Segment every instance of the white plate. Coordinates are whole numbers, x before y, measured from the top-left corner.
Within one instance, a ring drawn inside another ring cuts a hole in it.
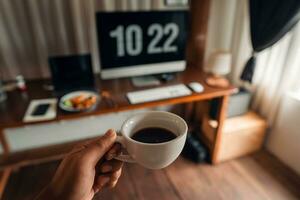
[[[69,93],[65,95],[61,98],[59,102],[59,106],[62,110],[70,112],[79,112],[86,111],[94,109],[97,105],[100,99],[100,96],[96,93],[95,92],[82,90],[83,91],[77,91]],[[83,95],[81,94],[89,96],[95,96],[96,98],[96,103],[94,105],[87,109],[77,109],[72,107],[66,106],[63,102],[72,98],[79,95]]]

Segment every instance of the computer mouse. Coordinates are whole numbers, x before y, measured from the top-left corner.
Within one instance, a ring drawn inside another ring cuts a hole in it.
[[[203,92],[204,88],[203,85],[197,82],[192,82],[187,85],[193,90],[193,91],[198,93]]]

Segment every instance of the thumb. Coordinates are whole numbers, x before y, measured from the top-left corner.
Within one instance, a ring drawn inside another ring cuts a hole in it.
[[[113,145],[116,139],[116,133],[114,130],[110,129],[105,134],[105,135],[85,146],[87,147],[82,152],[82,158],[87,159],[86,161],[90,163],[93,163],[93,165],[96,165],[97,163]]]

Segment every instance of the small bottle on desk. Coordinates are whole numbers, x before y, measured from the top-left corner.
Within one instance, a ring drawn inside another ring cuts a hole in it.
[[[18,75],[17,77],[16,75],[17,87],[20,91],[26,91],[27,90],[26,83],[23,76],[22,75]]]

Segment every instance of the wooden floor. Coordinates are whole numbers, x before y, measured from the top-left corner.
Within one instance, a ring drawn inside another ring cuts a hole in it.
[[[123,174],[117,187],[113,190],[108,190],[104,191],[95,197],[95,200],[101,199],[118,200],[199,200],[203,199],[208,200],[220,199],[229,200],[243,200],[241,199],[257,200],[264,199],[277,200],[300,199],[300,178],[270,154],[263,151],[256,154],[214,166],[207,164],[203,164],[197,165],[180,158],[173,164],[164,170],[148,170],[136,165],[126,165],[124,169]],[[10,178],[3,197],[4,200],[29,200],[47,184],[53,175],[59,162],[53,162],[35,166],[26,167],[14,172]]]

